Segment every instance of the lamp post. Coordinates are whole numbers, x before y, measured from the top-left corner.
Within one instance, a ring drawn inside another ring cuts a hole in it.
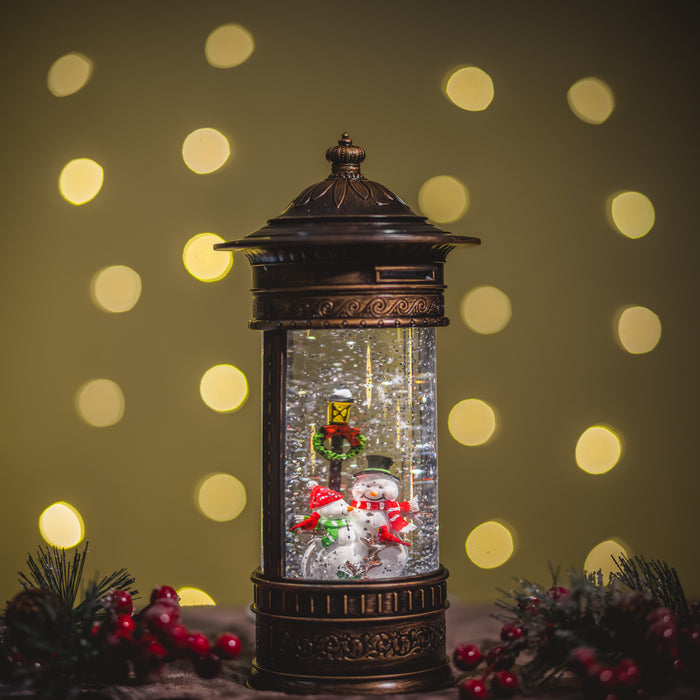
[[[366,153],[345,134],[325,153],[333,168],[328,178],[305,189],[282,214],[254,233],[215,248],[244,252],[252,266],[254,306],[251,328],[263,330],[263,391],[262,566],[253,573],[256,652],[250,684],[254,687],[289,691],[381,694],[435,689],[452,682],[445,649],[446,571],[438,561],[435,327],[448,324],[444,314],[443,262],[453,247],[478,244],[479,239],[452,235],[429,224],[386,187],[365,178],[359,170]]]

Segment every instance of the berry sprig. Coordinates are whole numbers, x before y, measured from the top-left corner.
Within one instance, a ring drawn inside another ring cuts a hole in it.
[[[483,700],[488,697],[487,681],[490,677],[490,686],[493,693],[497,698],[509,698],[521,691],[520,678],[510,670],[514,664],[518,648],[524,644],[523,639],[525,632],[522,628],[512,624],[505,624],[501,631],[501,640],[507,643],[511,646],[499,645],[494,646],[484,655],[475,644],[462,644],[455,648],[453,655],[453,662],[458,669],[468,672],[474,672],[484,660],[486,668],[482,675],[462,680],[459,685],[460,697],[466,700]]]
[[[220,674],[223,660],[232,659],[240,654],[241,646],[240,639],[232,633],[221,634],[212,644],[209,638],[201,632],[188,630],[182,623],[179,599],[175,590],[169,586],[160,586],[152,591],[150,604],[135,614],[131,597],[126,591],[112,591],[100,601],[106,614],[103,620],[94,624],[91,633],[91,643],[93,650],[97,651],[91,670],[92,679],[97,682],[122,683],[134,678],[137,682],[153,682],[160,678],[166,663],[180,659],[187,659],[192,663],[195,671],[201,678],[212,678]]]
[[[522,690],[526,693],[555,682],[566,672],[578,679],[587,698],[615,700],[667,693],[680,686],[700,688],[700,606],[687,603],[675,571],[662,562],[646,562],[643,558],[614,560],[620,570],[604,585],[602,574],[571,574],[568,588],[557,584],[558,572],[552,571],[553,585],[548,589],[526,580],[518,580],[518,588],[504,593],[509,600],[498,600],[497,605],[506,613],[495,616],[502,621],[501,642],[486,652],[471,644],[463,644],[454,649],[454,666],[470,675],[460,681],[460,696],[466,700],[482,700],[492,692],[496,697],[507,698]],[[517,668],[517,674],[511,670],[523,652],[524,661]],[[486,665],[482,674],[476,671],[482,662]]]

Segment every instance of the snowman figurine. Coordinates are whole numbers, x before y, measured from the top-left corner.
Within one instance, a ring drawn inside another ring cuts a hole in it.
[[[399,576],[407,564],[409,543],[400,536],[416,529],[416,525],[403,517],[401,513],[418,512],[418,501],[416,497],[404,502],[398,502],[399,487],[398,480],[389,469],[393,463],[390,457],[382,455],[367,455],[368,468],[356,473],[352,491],[352,519],[364,549],[363,554],[365,561],[369,558],[373,564],[366,573],[368,578],[385,578]]]
[[[347,572],[359,570],[362,559],[355,531],[347,516],[353,509],[338,492],[320,485],[314,481],[309,481],[308,485],[311,489],[309,507],[312,511],[311,515],[291,527],[290,530],[301,529],[309,531],[320,530],[320,534],[312,539],[303,556],[301,564],[302,577],[310,579],[333,580],[346,576]]]

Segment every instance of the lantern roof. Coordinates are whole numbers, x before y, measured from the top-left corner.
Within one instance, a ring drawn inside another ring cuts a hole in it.
[[[426,217],[415,214],[399,196],[380,183],[368,179],[362,174],[360,165],[365,159],[365,150],[353,144],[348,132],[343,132],[337,144],[327,149],[326,158],[331,164],[331,172],[326,179],[304,189],[279,216],[271,219],[260,229],[241,239],[215,245],[218,250],[238,249],[247,254],[252,263],[256,261],[255,251],[262,253],[261,248],[294,245],[309,246],[343,244],[375,244],[381,242],[429,244],[449,247],[480,244],[479,238],[452,235],[428,222]]]
[[[449,252],[456,247],[480,244],[479,238],[454,235],[440,229],[412,211],[397,195],[383,185],[363,177],[360,167],[366,153],[344,132],[336,145],[327,149],[326,158],[331,162],[331,172],[327,178],[304,189],[279,216],[271,219],[260,229],[240,239],[215,245],[216,250],[235,250],[245,254],[252,266],[254,304],[251,327],[259,329],[354,328],[445,325],[443,265]]]

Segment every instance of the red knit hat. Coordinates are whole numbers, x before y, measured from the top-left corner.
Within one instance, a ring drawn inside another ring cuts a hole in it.
[[[315,484],[310,494],[309,508],[314,509],[322,507],[343,498],[341,494],[331,489]]]

